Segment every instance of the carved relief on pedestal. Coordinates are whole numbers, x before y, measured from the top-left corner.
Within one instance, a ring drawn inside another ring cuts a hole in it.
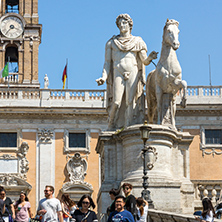
[[[52,143],[53,133],[54,132],[50,129],[40,129],[38,130],[38,134],[39,142],[42,143]]]
[[[66,182],[63,186],[62,190],[65,191],[75,187],[74,185],[78,186],[79,185],[84,189],[90,190],[90,194],[92,191],[92,185],[84,181],[86,174],[87,168],[87,164],[88,166],[86,159],[83,157],[87,157],[87,155],[81,156],[80,153],[76,152],[73,156],[67,155],[67,159],[69,156],[70,158],[67,163],[66,168],[68,172],[69,180],[69,182]],[[73,190],[72,192],[74,192]]]

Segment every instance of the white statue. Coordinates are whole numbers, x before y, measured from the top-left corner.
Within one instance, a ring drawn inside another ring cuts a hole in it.
[[[45,74],[44,81],[44,89],[48,89],[49,84],[49,80],[47,74]]]
[[[159,61],[155,70],[151,71],[148,76],[146,86],[146,90],[148,110],[148,115],[149,123],[154,123],[154,116],[157,110],[157,124],[171,123],[167,125],[172,125],[173,128],[175,128],[175,122],[176,104],[175,99],[179,89],[183,95],[181,102],[181,106],[184,107],[186,106],[186,98],[187,84],[185,80],[182,80],[181,68],[179,62],[177,58],[176,51],[179,47],[180,44],[178,39],[179,31],[178,27],[179,23],[176,21],[167,19],[164,29],[163,36],[161,53]],[[169,105],[168,109],[164,114],[163,105],[164,102],[163,97],[164,94],[168,94],[169,101]]]
[[[109,115],[109,129],[114,129],[117,127],[123,127],[119,124],[122,118],[124,121],[123,126],[128,126],[133,123],[133,120],[140,114],[135,113],[136,107],[143,92],[143,88],[145,84],[145,65],[149,65],[152,60],[157,58],[157,53],[154,51],[150,53],[147,58],[147,48],[145,43],[141,37],[133,36],[131,34],[133,23],[131,17],[127,14],[120,14],[116,20],[116,24],[120,31],[120,34],[116,36],[114,35],[106,44],[105,57],[105,61],[102,74],[102,77],[96,80],[98,85],[102,85],[106,80],[107,84],[107,108]],[[123,106],[124,113],[120,113],[121,106]]]

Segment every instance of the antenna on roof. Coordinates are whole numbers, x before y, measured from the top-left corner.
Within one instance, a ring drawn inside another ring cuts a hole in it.
[[[210,92],[211,96],[212,94],[212,90],[211,77],[211,66],[210,59],[210,55],[208,55],[209,65],[209,78]]]
[[[211,83],[211,66],[210,59],[210,55],[208,55],[209,63],[209,85],[212,86]]]

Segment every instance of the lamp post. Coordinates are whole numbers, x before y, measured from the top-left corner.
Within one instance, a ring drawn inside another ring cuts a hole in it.
[[[143,141],[142,158],[143,156],[143,182],[142,184],[144,189],[143,190],[141,193],[142,197],[148,202],[150,210],[154,208],[153,202],[150,197],[150,192],[151,191],[147,190],[149,185],[148,182],[147,170],[146,163],[146,154],[148,151],[148,156],[149,160],[147,164],[148,168],[151,169],[152,169],[154,160],[155,159],[151,157],[153,156],[153,157],[155,156],[156,152],[155,148],[147,146],[146,143],[149,138],[150,131],[153,129],[151,127],[147,125],[147,121],[145,121],[144,125],[140,127],[141,134],[141,138]],[[152,163],[150,161],[151,159]]]

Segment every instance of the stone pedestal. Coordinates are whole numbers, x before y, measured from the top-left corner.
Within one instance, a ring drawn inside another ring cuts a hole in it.
[[[166,126],[150,124],[152,130],[147,144],[156,148],[157,152],[157,159],[152,170],[148,172],[149,189],[151,192],[151,198],[153,202],[156,210],[161,210],[182,213],[193,213],[193,208],[194,192],[193,185],[190,181],[189,164],[189,146],[192,141],[193,137],[188,133],[179,132]],[[133,186],[133,194],[137,197],[141,196],[142,187],[143,163],[141,156],[141,150],[143,147],[143,143],[140,137],[140,125],[134,125],[122,131],[116,132],[104,132],[100,135],[96,149],[101,158],[101,186],[98,198],[98,213],[105,213],[110,203],[108,192],[111,188],[116,188],[125,182],[130,182]]]

